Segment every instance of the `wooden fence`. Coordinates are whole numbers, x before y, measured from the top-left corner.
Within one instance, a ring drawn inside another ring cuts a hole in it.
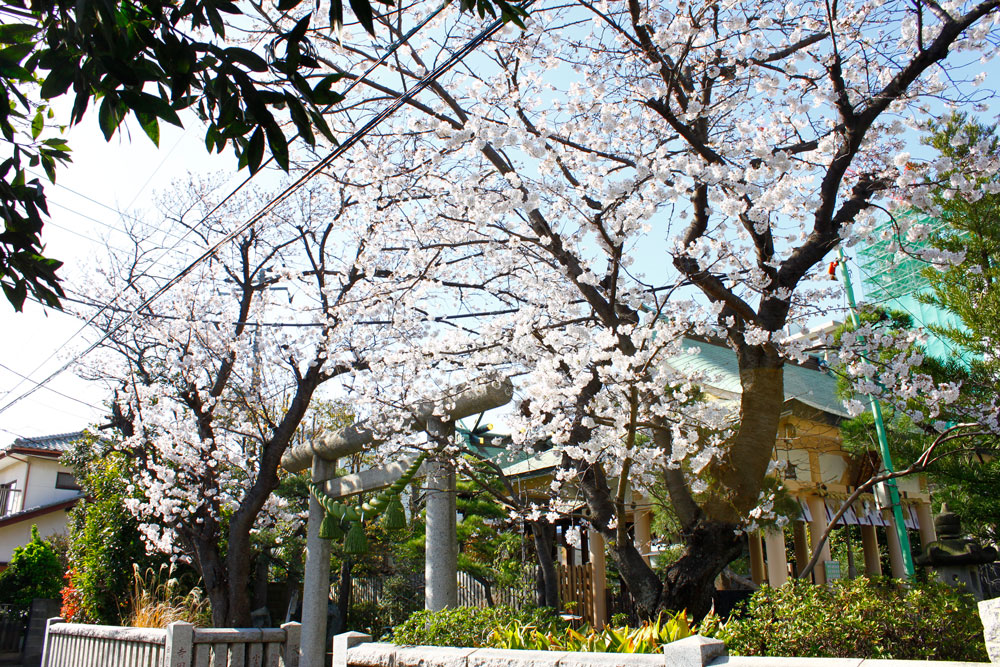
[[[64,623],[61,618],[53,618],[48,623],[41,667],[252,667],[297,667],[300,635],[299,623],[287,623],[278,628],[254,629],[216,628],[201,629],[182,622],[171,623],[166,629],[132,628]]]
[[[558,568],[559,574],[559,597],[563,608],[567,608],[572,601],[572,613],[581,616],[586,624],[594,626],[593,567],[589,562],[585,564],[566,566],[560,564]]]
[[[354,577],[351,582],[352,587],[351,594],[351,604],[365,604],[378,605],[382,597],[383,589],[383,579],[380,577]]]
[[[458,607],[486,607],[490,606],[485,587],[468,573],[459,571],[458,576]],[[526,584],[521,586],[508,586],[500,587],[494,586],[491,591],[494,605],[505,605],[517,609],[521,608],[531,602],[531,588]]]

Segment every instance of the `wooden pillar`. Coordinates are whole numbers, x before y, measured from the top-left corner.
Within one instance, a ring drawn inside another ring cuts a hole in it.
[[[899,538],[896,532],[893,514],[891,509],[882,510],[882,515],[888,524],[886,528],[887,544],[890,559],[891,575],[894,578],[905,579],[906,575]]]
[[[650,508],[649,501],[641,495],[634,493],[633,498],[635,505],[635,510],[633,511],[634,523],[635,546],[648,566],[650,564],[651,540],[651,520],[652,514]]]
[[[778,587],[786,583],[788,572],[784,533],[782,528],[772,526],[764,530],[764,542],[766,549],[766,567],[768,582],[771,587]]]
[[[764,583],[765,575],[765,569],[761,535],[760,531],[754,531],[747,534],[750,559],[750,571],[752,581],[758,586]]]
[[[594,629],[601,629],[607,624],[606,579],[606,567],[605,544],[603,536],[598,531],[590,529],[588,533],[589,543],[590,561],[592,565],[592,586]]]
[[[874,525],[861,525],[862,544],[865,563],[865,574],[871,577],[877,577],[882,576],[882,569],[876,529]]]
[[[825,502],[820,496],[810,496],[807,500],[810,512],[812,516],[809,526],[810,540],[810,552],[814,552],[821,537],[827,526],[827,520]],[[813,570],[815,584],[826,584],[826,577],[823,562],[831,560],[831,556],[829,540],[827,540],[822,547],[817,565]]]
[[[805,521],[793,521],[793,533],[794,549],[796,564],[796,574],[799,575],[808,563],[810,558]]]
[[[925,550],[931,543],[937,540],[936,532],[931,511],[931,505],[928,503],[921,503],[916,506],[916,511],[920,536],[921,548]]]
[[[319,532],[325,511],[317,500],[310,493],[307,525],[306,558],[304,575],[300,657],[299,666],[304,667],[323,667],[326,663],[326,646],[327,618],[330,583],[330,541],[319,537]],[[312,480],[320,484],[332,476],[336,463],[314,456],[312,462]]]

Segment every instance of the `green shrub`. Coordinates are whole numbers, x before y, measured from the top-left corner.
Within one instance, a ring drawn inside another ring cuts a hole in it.
[[[721,625],[709,618],[702,625],[701,632],[723,639],[732,655],[755,656],[837,657],[847,658],[976,661],[987,662],[982,626],[972,597],[937,582],[901,587],[896,581],[859,578],[834,582],[831,586],[816,586],[796,579],[777,589],[764,586],[745,603],[742,614]]]
[[[466,647],[489,646],[494,629],[507,626],[516,621],[553,632],[566,627],[554,610],[547,608],[531,608],[519,610],[500,605],[490,608],[468,607],[442,610],[437,612],[419,611],[413,614],[403,623],[394,629],[390,641],[402,645],[420,645]]]
[[[156,568],[165,561],[165,557],[148,555],[138,528],[139,522],[125,506],[129,496],[127,489],[136,471],[134,462],[121,452],[105,452],[107,445],[92,439],[81,441],[74,450],[64,456],[64,462],[72,466],[76,477],[89,499],[70,510],[69,553],[71,572],[67,585],[67,594],[74,602],[65,612],[73,611],[72,621],[116,625],[127,624],[132,613],[131,604],[134,586],[134,566],[143,572]]]
[[[33,598],[58,599],[62,585],[63,569],[53,548],[39,537],[37,526],[33,525],[31,531],[31,542],[14,549],[8,568],[0,574],[0,601],[13,605],[15,609],[23,614],[27,613]]]

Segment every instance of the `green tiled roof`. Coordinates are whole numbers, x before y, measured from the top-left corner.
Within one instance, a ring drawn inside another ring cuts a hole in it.
[[[738,365],[735,353],[728,346],[685,339],[683,345],[685,353],[669,359],[668,363],[677,370],[684,373],[700,372],[705,375],[705,390],[723,399],[736,399],[741,393]],[[784,401],[796,400],[817,409],[842,417],[850,416],[836,393],[836,378],[826,372],[787,363],[784,367]]]

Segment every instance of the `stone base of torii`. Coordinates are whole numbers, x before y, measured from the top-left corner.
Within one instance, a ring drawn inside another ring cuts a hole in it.
[[[426,556],[425,561],[426,609],[435,610],[457,606],[457,557],[455,472],[453,464],[444,457],[425,460],[418,474],[425,477],[426,499]],[[343,497],[387,487],[397,480],[416,457],[406,458],[380,468],[335,478],[336,460],[360,452],[383,441],[363,424],[355,424],[313,442],[300,445],[288,450],[282,459],[282,467],[292,472],[310,469],[312,481],[323,486],[330,497]],[[330,541],[318,537],[325,510],[314,497],[310,497],[308,517],[299,667],[324,667],[327,650],[325,645],[327,612],[330,583]],[[508,382],[458,387],[432,402],[423,402],[409,410],[408,418],[412,429],[426,431],[432,442],[451,442],[457,420],[505,405],[512,399],[512,385]]]

